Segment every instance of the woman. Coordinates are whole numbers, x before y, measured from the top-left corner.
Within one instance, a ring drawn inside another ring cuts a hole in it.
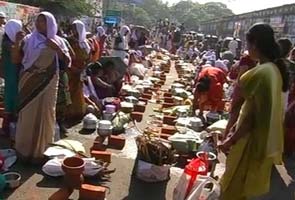
[[[222,100],[224,95],[223,92],[223,84],[227,81],[225,72],[222,70],[216,67],[209,66],[202,69],[200,73],[196,82],[196,87],[194,97],[194,109],[195,111],[198,107],[200,110],[200,115],[203,115],[203,111],[205,110],[209,110],[215,112],[224,110],[224,103]]]
[[[83,94],[83,79],[82,77],[90,59],[90,55],[91,49],[86,38],[86,31],[84,23],[78,20],[75,20],[72,25],[72,30],[73,36],[70,38],[68,40],[73,49],[75,53],[75,57],[72,57],[72,64],[68,71],[69,79],[69,84],[72,103],[69,107],[67,114],[67,118],[71,120],[78,121],[82,119],[84,115],[86,110],[86,106]]]
[[[231,78],[233,78],[237,81],[234,86],[232,97],[230,113],[229,119],[224,135],[225,139],[226,138],[230,131],[232,127],[236,124],[240,111],[241,108],[245,100],[242,95],[241,93],[241,89],[239,84],[239,80],[241,76],[249,70],[255,67],[256,66],[256,62],[248,55],[244,55],[246,56],[243,56],[238,64],[236,71],[236,75],[233,75],[233,73]]]
[[[56,120],[59,126],[60,130],[61,133],[64,134],[68,132],[68,131],[65,125],[66,111],[69,106],[72,103],[70,94],[69,85],[69,78],[67,72],[67,71],[71,64],[71,59],[67,63],[62,60],[59,60],[59,78],[58,91],[56,109]],[[65,45],[69,50],[68,54],[69,53],[70,57],[75,57],[75,54],[72,48],[69,43],[66,39],[62,37],[62,35],[61,31],[58,31],[58,36],[60,36],[65,44]]]
[[[103,54],[103,53],[105,50],[105,42],[107,38],[107,36],[103,27],[102,26],[98,26],[100,27],[97,27],[97,33],[96,37],[99,44],[99,50],[100,48],[99,54],[99,58],[101,58]]]
[[[131,53],[130,52],[129,67],[129,75],[131,76],[133,75],[139,77],[139,79],[143,80],[147,72],[147,70],[143,64],[142,63],[141,56],[142,56],[140,51],[135,51]],[[129,82],[132,80],[128,80]]]
[[[96,92],[93,82],[96,82],[102,79],[99,78],[103,75],[103,71],[102,66],[99,62],[95,62],[88,65],[87,72],[87,79],[84,81],[83,90],[84,97],[87,104],[88,105],[90,105],[94,107],[97,113],[100,113],[101,103],[101,102]]]
[[[120,91],[122,87],[122,80],[120,77],[119,72],[116,71],[114,63],[110,61],[111,62],[106,62],[103,67],[103,71],[100,69],[94,71],[96,72],[92,73],[91,79],[95,89],[97,95],[99,99],[103,99],[107,97],[118,97]]]
[[[12,53],[14,46],[14,44],[19,42],[19,37],[24,35],[23,31],[21,33],[22,27],[22,22],[18,20],[12,19],[7,22],[5,26],[3,39],[2,46],[2,59],[4,71],[5,86],[4,91],[4,102],[5,114],[2,128],[6,134],[9,134],[9,124],[12,122],[16,122],[17,107],[18,101],[18,90],[19,68],[20,63],[16,63],[13,57]]]
[[[115,37],[115,39],[113,47],[112,56],[115,57],[120,57],[124,62],[124,60],[128,55],[127,50],[128,52],[128,41],[127,36],[130,35],[131,32],[128,26],[123,26],[120,30],[119,34]]]
[[[18,154],[18,157],[27,161],[36,162],[42,161],[43,157],[43,154],[49,143],[53,142],[55,130],[55,112],[58,84],[58,64],[57,60],[62,60],[65,62],[69,62],[69,56],[64,52],[68,51],[61,38],[57,36],[57,24],[53,15],[48,12],[41,12],[38,16],[35,23],[36,29],[33,33],[27,36],[23,41],[23,48],[21,53],[21,43],[15,44],[16,51],[19,52],[19,57],[23,53],[22,65],[23,67],[19,83],[19,101],[20,99],[16,136],[16,150]]]
[[[98,61],[100,53],[100,49],[99,44],[96,38],[97,37],[95,37],[89,32],[87,36],[87,41],[89,45],[91,50],[90,55],[90,62],[94,62]]]
[[[228,153],[226,164],[226,171],[221,181],[222,191],[221,200],[246,200],[258,197],[265,194],[269,191],[272,167],[276,164],[282,164],[283,142],[284,137],[283,132],[283,117],[284,113],[283,106],[283,92],[288,91],[288,75],[285,64],[280,57],[280,50],[278,45],[275,40],[273,28],[266,24],[255,24],[248,32],[246,36],[249,53],[252,59],[256,60],[260,63],[256,67],[244,74],[240,79],[241,92],[245,100],[240,113],[236,126],[225,140],[220,147],[223,152]]]

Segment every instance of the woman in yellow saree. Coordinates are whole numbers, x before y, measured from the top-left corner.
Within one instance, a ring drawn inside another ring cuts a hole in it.
[[[237,124],[229,136],[220,147],[223,152],[229,153],[226,162],[226,171],[221,181],[222,191],[221,200],[246,200],[258,197],[265,194],[269,191],[272,167],[276,164],[282,164],[283,142],[283,117],[284,113],[283,108],[283,92],[288,91],[288,76],[284,62],[279,58],[280,54],[280,49],[274,38],[274,33],[271,27],[265,24],[256,24],[251,28],[247,34],[247,42],[250,56],[259,62],[258,66],[244,74],[239,81],[242,93],[245,100],[241,110]]]
[[[25,161],[36,163],[37,162],[43,161],[43,154],[49,143],[53,142],[55,130],[55,123],[56,119],[55,114],[56,103],[58,84],[58,75],[57,71],[58,63],[58,59],[68,61],[67,49],[62,39],[56,35],[57,31],[57,24],[53,14],[46,12],[41,12],[38,16],[35,24],[37,29],[31,34],[24,38],[23,43],[23,48],[18,50],[23,56],[22,63],[23,67],[19,83],[19,102],[20,100],[16,136],[16,149],[19,158]],[[21,44],[16,44],[17,48],[21,47]]]

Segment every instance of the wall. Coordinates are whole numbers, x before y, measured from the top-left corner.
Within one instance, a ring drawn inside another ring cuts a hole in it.
[[[278,7],[263,10],[237,15],[226,17],[220,19],[216,19],[201,23],[199,31],[208,34],[212,34],[222,36],[224,37],[229,36],[233,36],[235,29],[240,29],[238,32],[238,37],[244,40],[245,34],[250,27],[255,23],[260,22],[269,23],[273,28],[276,33],[277,37],[286,37],[290,38],[295,43],[295,4],[288,4],[290,5],[285,5]],[[239,24],[239,26],[236,25]]]

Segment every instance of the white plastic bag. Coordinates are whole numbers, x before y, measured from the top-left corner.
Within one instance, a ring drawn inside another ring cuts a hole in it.
[[[46,174],[50,176],[55,177],[63,176],[64,174],[63,170],[62,169],[62,165],[63,159],[62,159],[55,158],[50,160],[46,163],[44,165],[42,168],[42,171]],[[84,162],[85,160],[85,164],[84,173],[83,171],[84,176],[89,177],[94,176],[100,172],[103,168],[100,164],[96,163],[94,158],[83,158]]]
[[[190,193],[186,199],[187,200],[196,200],[200,199],[205,200],[217,200],[219,199],[221,190],[219,185],[216,180],[210,177],[202,176],[198,176],[197,183]]]

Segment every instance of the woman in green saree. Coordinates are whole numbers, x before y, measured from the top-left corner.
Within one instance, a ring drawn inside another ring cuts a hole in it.
[[[12,19],[7,22],[5,29],[5,33],[3,37],[2,48],[2,60],[4,72],[5,85],[4,94],[4,99],[5,115],[3,120],[3,124],[2,128],[7,135],[9,132],[9,124],[16,121],[17,108],[18,100],[18,87],[19,71],[19,67],[20,63],[16,63],[12,56],[13,52],[14,44],[18,42],[19,35],[23,35],[22,28],[22,22],[18,20]]]
[[[228,153],[226,164],[226,171],[221,181],[222,191],[221,200],[246,200],[258,197],[265,194],[269,191],[271,176],[271,172],[274,165],[282,163],[283,144],[284,140],[283,127],[283,118],[284,114],[283,99],[283,92],[288,91],[288,75],[286,67],[280,56],[280,50],[278,45],[275,40],[273,30],[269,25],[263,24],[255,24],[249,31],[246,36],[249,53],[251,57],[259,62],[258,66],[249,71],[242,76],[239,81],[240,88],[245,101],[241,109],[238,121],[235,127],[220,147],[223,152]]]

